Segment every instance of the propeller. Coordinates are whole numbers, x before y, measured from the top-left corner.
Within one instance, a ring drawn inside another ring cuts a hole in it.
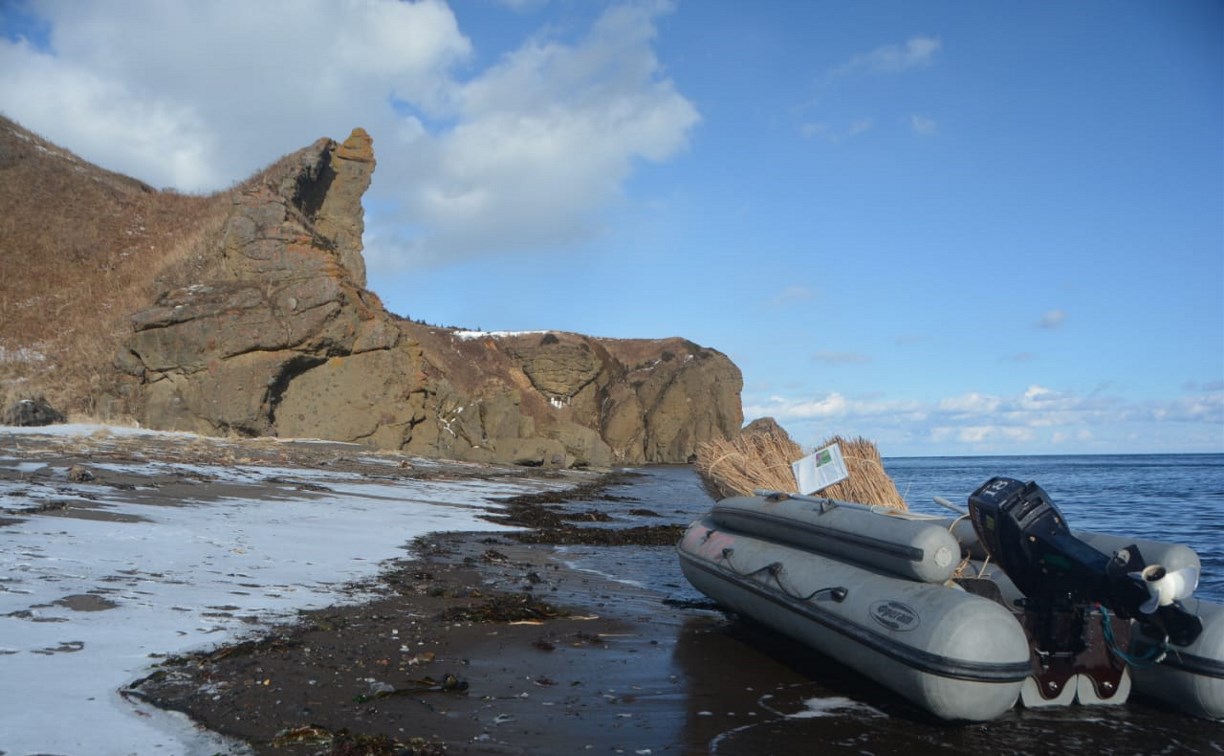
[[[1142,613],[1153,614],[1158,608],[1189,597],[1198,586],[1199,570],[1194,567],[1186,567],[1170,572],[1157,563],[1146,567],[1140,572],[1131,572],[1127,574],[1147,589],[1149,597],[1139,608]]]

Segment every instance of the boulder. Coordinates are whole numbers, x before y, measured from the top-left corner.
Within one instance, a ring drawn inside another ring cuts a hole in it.
[[[0,415],[0,425],[24,427],[43,426],[62,423],[66,421],[64,414],[55,409],[42,397],[17,400],[8,405]]]

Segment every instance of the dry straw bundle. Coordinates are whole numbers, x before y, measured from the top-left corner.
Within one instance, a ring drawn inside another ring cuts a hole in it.
[[[874,443],[861,437],[849,440],[834,436],[822,442],[818,448],[823,448],[835,443],[839,443],[849,474],[848,479],[836,484],[821,492],[823,496],[834,499],[879,505],[903,511],[909,509],[896,486],[885,470],[878,449]]]
[[[738,495],[749,495],[756,489],[795,492],[797,486],[790,464],[806,454],[777,423],[756,421],[735,438],[707,442],[698,447],[695,467],[707,492],[716,500]],[[833,435],[821,443],[818,448],[824,448],[834,443],[839,443],[849,475],[847,479],[822,491],[820,495],[834,499],[884,506],[905,511],[907,506],[892,480],[884,469],[880,455],[874,443],[861,437],[849,440]]]
[[[699,445],[694,465],[706,490],[715,501],[738,495],[750,495],[756,488],[792,492],[796,485],[790,463],[804,456],[803,450],[776,424],[770,423],[755,427],[755,422],[734,439],[716,439]]]

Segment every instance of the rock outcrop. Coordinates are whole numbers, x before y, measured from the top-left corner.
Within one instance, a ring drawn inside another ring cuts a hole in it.
[[[565,333],[472,334],[424,326],[393,316],[365,286],[361,199],[376,165],[369,136],[358,128],[343,144],[324,139],[286,158],[241,189],[197,282],[163,292],[152,307],[132,316],[133,332],[117,362],[130,378],[127,400],[146,427],[224,434],[316,437],[452,458],[557,466],[688,462],[701,441],[736,434],[742,422],[740,372],[726,356],[683,340],[610,340]]]
[[[734,435],[742,424],[740,371],[725,355],[681,339],[645,340],[602,339],[562,332],[503,334],[465,333],[414,326],[410,329],[426,357],[432,416],[438,421],[422,431],[440,455],[512,461],[525,464],[594,465],[689,462],[702,441]]]
[[[42,397],[17,400],[6,407],[0,414],[0,425],[23,427],[44,426],[65,422],[65,415],[53,407]]]

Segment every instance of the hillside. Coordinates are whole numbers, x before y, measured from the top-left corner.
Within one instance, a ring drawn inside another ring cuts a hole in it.
[[[64,411],[96,413],[114,372],[110,365],[120,342],[129,330],[128,316],[151,300],[155,278],[175,262],[189,256],[202,231],[215,225],[229,199],[224,195],[203,197],[160,191],[138,181],[101,169],[0,116],[0,297],[0,401],[41,393]]]
[[[203,198],[162,191],[91,165],[13,123],[0,119],[0,267],[0,402],[44,396],[61,411],[103,421],[134,421],[146,427],[214,435],[315,437],[440,457],[554,466],[690,461],[701,441],[736,434],[742,421],[740,372],[724,354],[682,339],[600,340],[573,333],[474,334],[412,322],[391,314],[366,286],[361,199],[376,167],[371,137],[359,128],[342,142],[325,138],[284,157],[227,192]]]

